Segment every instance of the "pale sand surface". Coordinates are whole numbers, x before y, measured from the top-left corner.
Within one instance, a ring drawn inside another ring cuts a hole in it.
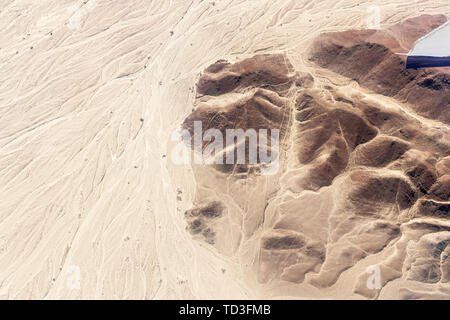
[[[323,298],[341,296],[362,298],[353,294],[353,274],[345,273],[334,287],[322,291],[308,284],[298,286],[279,284],[262,285],[244,263],[246,257],[221,254],[214,247],[193,239],[187,231],[183,213],[192,206],[196,188],[192,168],[172,164],[169,157],[172,133],[191,111],[199,72],[220,58],[234,61],[260,53],[286,52],[295,66],[304,64],[301,55],[318,33],[366,27],[367,7],[375,3],[381,10],[381,27],[422,13],[450,15],[449,0],[415,1],[306,1],[270,0],[162,1],[90,1],[81,8],[80,29],[66,24],[72,6],[83,1],[30,1],[1,1],[0,8],[0,198],[0,298],[176,299],[185,298],[217,299],[232,298]],[[70,288],[67,284],[75,265],[81,272],[80,288]],[[364,261],[353,272],[362,272],[372,261]],[[177,190],[181,190],[181,200],[177,200]]]

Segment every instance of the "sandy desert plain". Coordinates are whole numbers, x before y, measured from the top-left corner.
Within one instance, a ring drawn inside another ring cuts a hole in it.
[[[0,299],[450,299],[450,74],[448,68],[404,70],[404,57],[417,39],[446,22],[450,14],[449,0],[314,0],[130,0],[126,1],[8,0],[0,3]],[[194,121],[203,121],[205,128],[276,128],[280,129],[279,168],[274,175],[261,174],[261,165],[179,165],[172,156],[178,142],[172,135],[181,127],[192,133]]]

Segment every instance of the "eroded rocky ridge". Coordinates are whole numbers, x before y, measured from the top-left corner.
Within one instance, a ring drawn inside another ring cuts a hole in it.
[[[446,17],[425,15],[384,30],[353,31],[321,35],[311,47],[308,66],[296,71],[286,55],[258,55],[234,64],[221,60],[208,67],[198,80],[195,110],[187,117],[183,125],[193,133],[193,121],[202,121],[204,131],[213,127],[223,132],[226,128],[281,129],[280,166],[277,174],[267,177],[257,170],[261,164],[194,166],[197,183],[196,207],[186,213],[189,231],[216,246],[221,253],[239,257],[245,266],[257,274],[260,284],[282,280],[299,285],[311,285],[324,291],[339,285],[339,281],[353,281],[351,294],[372,298],[395,297],[399,298],[450,297],[450,94],[449,75],[447,69],[405,70],[403,58],[395,53],[407,50],[415,40],[446,21]],[[359,92],[342,90],[339,85],[325,85],[310,72],[319,67],[358,83]],[[380,267],[381,288],[368,288],[366,266]],[[376,100],[380,94],[388,100]]]
[[[414,43],[418,39],[444,23],[448,20],[444,15],[424,15],[419,17],[410,19],[384,30],[353,30],[346,32],[325,33],[318,37],[312,47],[310,59],[320,66],[355,80],[363,87],[380,94],[394,98],[403,103],[407,104],[420,115],[450,124],[450,109],[445,107],[450,102],[450,75],[448,68],[432,69],[405,69],[405,56],[398,54],[407,53]]]

